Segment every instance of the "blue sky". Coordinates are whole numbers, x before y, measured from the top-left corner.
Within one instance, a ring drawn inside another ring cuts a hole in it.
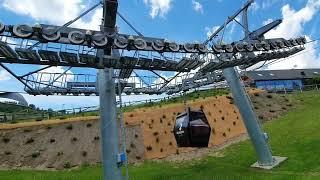
[[[224,23],[227,17],[231,15],[245,3],[245,0],[138,0],[119,0],[119,11],[140,31],[146,36],[159,37],[180,42],[186,42],[203,41],[212,30]],[[320,25],[320,0],[257,0],[250,10],[249,17],[250,31],[260,27],[265,23],[280,18],[284,18],[284,23],[275,30],[266,35],[268,37],[280,37],[291,38],[302,35],[306,35],[308,39],[319,39],[320,35],[319,27]],[[40,0],[0,0],[0,22],[7,24],[35,24],[36,22],[61,25],[75,17],[82,11],[98,2],[97,0],[52,0],[48,1]],[[63,103],[65,107],[76,107],[98,105],[98,97],[34,97],[26,96],[28,101],[44,108],[61,108]],[[320,58],[318,48],[319,44],[316,42],[308,45],[307,50],[309,52],[302,55],[269,67],[269,69],[289,69],[294,66],[301,68],[320,67]],[[6,72],[0,68],[0,90],[15,91],[23,91],[23,86]],[[98,8],[73,26],[84,28],[97,29],[100,22],[101,13],[101,9]],[[240,26],[233,23],[227,27],[224,40],[230,42],[239,39],[242,35]],[[8,66],[19,73],[32,71],[40,66],[10,65]],[[135,33],[118,17],[118,23],[121,33]],[[76,68],[71,70],[72,73],[88,73],[95,74],[95,70],[83,69]],[[59,67],[50,71],[62,72],[64,68]],[[139,97],[125,97],[125,100],[142,99]],[[140,72],[143,75],[148,73]]]

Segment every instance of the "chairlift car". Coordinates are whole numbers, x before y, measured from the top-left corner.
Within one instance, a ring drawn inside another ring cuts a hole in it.
[[[186,112],[183,113],[177,116],[176,121],[173,132],[177,143],[178,147],[208,147],[211,132],[211,128],[206,117],[204,112],[202,110],[198,111],[194,111],[189,108],[191,107],[188,107]]]

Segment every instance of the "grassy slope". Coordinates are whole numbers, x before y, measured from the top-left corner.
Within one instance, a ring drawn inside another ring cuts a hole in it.
[[[218,179],[245,179],[243,180],[257,179],[320,179],[320,130],[320,120],[319,122],[320,113],[319,109],[320,103],[320,94],[306,93],[308,94],[298,95],[299,98],[304,100],[303,105],[281,118],[272,122],[265,124],[264,127],[271,137],[271,145],[274,155],[290,157],[281,166],[271,171],[267,171],[249,168],[249,167],[256,159],[254,151],[249,141],[234,145],[222,151],[225,157],[208,157],[201,161],[196,161],[188,162],[184,164],[154,163],[149,162],[137,167],[130,167],[130,173],[131,179],[143,180],[144,179],[184,179]],[[18,179],[25,180],[33,180],[38,179],[51,180],[90,180],[101,179],[101,167],[85,167],[79,170],[56,172],[13,171],[0,171],[0,179],[9,180],[14,180]]]

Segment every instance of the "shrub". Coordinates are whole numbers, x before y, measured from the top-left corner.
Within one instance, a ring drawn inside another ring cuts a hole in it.
[[[161,147],[160,152],[163,152],[163,149]]]
[[[161,117],[160,119],[160,123],[163,123],[163,121]]]
[[[229,127],[228,129],[229,133],[231,130]]]
[[[40,122],[38,121],[43,121],[43,118],[35,118],[37,119],[34,121]]]
[[[9,151],[5,151],[4,154],[6,155],[10,155],[13,154]]]
[[[92,127],[92,124],[91,123],[87,123],[86,127],[89,127],[87,128]]]
[[[10,124],[17,124],[19,122],[15,121],[10,121]]]
[[[72,124],[69,125],[65,128],[68,130],[72,130],[73,128]]]
[[[254,93],[254,97],[255,96],[257,97],[261,95],[258,93]]]
[[[63,120],[68,119],[64,116],[59,117],[60,120]]]
[[[236,125],[236,121],[233,121],[233,125],[235,126]]]
[[[152,129],[153,128],[151,124],[149,124],[149,129]]]
[[[62,153],[61,151],[57,153],[57,156],[62,156],[63,155],[63,151]]]
[[[130,114],[129,117],[134,117],[134,115],[132,114]]]
[[[257,110],[260,108],[256,106],[253,108]]]
[[[131,151],[132,150],[126,149],[126,153],[129,154]]]
[[[131,143],[130,146],[132,148],[136,148],[136,147],[134,143]]]
[[[222,113],[222,110],[219,110],[219,113]]]
[[[267,104],[266,106],[271,107],[272,105],[271,104]]]
[[[176,151],[177,156],[178,155],[180,154],[180,153],[178,149]]]
[[[170,126],[171,126],[171,123],[169,121],[167,125]]]
[[[28,140],[24,143],[26,144],[30,144],[34,142],[34,139],[32,138],[31,138],[27,139]]]
[[[165,134],[167,134],[167,131],[164,131]]]
[[[147,151],[152,151],[152,146],[148,146],[146,147]]]
[[[210,111],[209,110],[208,114],[210,117],[212,115]]]
[[[87,156],[87,152],[86,151],[82,151],[82,156],[85,157]]]
[[[225,137],[226,137],[226,133],[221,134]]]
[[[30,129],[24,129],[23,132],[27,133],[33,131]]]
[[[36,153],[32,153],[31,157],[32,155],[32,158],[36,158],[40,156],[40,152],[34,152]]]
[[[273,97],[272,95],[268,94],[266,97],[270,99],[274,98]]]
[[[151,119],[151,123],[154,123],[154,119]]]
[[[160,134],[158,132],[154,132],[153,135],[156,136]]]
[[[157,136],[156,141],[158,144],[160,140]]]
[[[55,139],[50,139],[50,143],[54,143],[55,141]]]
[[[141,123],[143,124],[144,122],[142,119]]]
[[[96,141],[100,140],[100,137],[99,136],[95,136],[94,139]]]
[[[171,141],[170,140],[169,144],[171,147],[173,145]]]
[[[263,115],[259,115],[258,118],[262,120],[264,119],[264,116]]]
[[[215,135],[215,129],[213,127],[211,131],[213,135],[214,133]]]
[[[220,118],[223,120],[225,120],[225,117],[223,116]]]
[[[270,113],[275,113],[275,110],[269,110]]]
[[[239,119],[239,117],[238,115],[236,119]]]
[[[71,166],[70,162],[65,162],[63,166],[65,169],[70,169],[71,167]]]
[[[142,158],[140,156],[136,156],[136,159],[139,160]]]
[[[138,134],[135,134],[135,138],[138,138],[139,137]]]
[[[70,140],[73,142],[79,141],[78,140],[78,138],[76,137],[74,137]]]
[[[287,110],[287,108],[286,107],[282,107],[282,110]]]
[[[161,117],[164,119],[166,119],[166,115],[165,114]]]
[[[226,96],[227,99],[233,100],[233,97],[229,96]]]
[[[292,104],[287,104],[286,106],[290,107],[294,106]]]

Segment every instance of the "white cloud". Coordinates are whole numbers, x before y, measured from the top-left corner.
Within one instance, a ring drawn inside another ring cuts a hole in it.
[[[219,29],[220,26],[214,26],[211,28],[207,27],[206,26],[205,31],[207,31],[207,37],[209,37],[218,29]]]
[[[2,6],[8,10],[20,15],[28,16],[39,22],[45,22],[56,25],[62,25],[77,17],[83,11],[88,8],[87,5],[92,3],[83,4],[83,0],[53,0],[49,1],[39,0],[24,0],[23,2],[20,0],[2,0]],[[76,22],[72,27],[82,27],[89,28],[94,30],[98,30],[100,23],[101,25],[102,10],[101,8],[94,10],[92,16],[89,21],[85,21],[81,19]]]
[[[0,69],[0,81],[4,81],[9,80],[11,79],[11,75],[5,70],[1,69],[3,70]]]
[[[41,81],[45,83],[49,83],[58,78],[54,84],[53,82],[53,85],[58,86],[64,85],[58,82],[61,82],[67,81],[69,82],[74,80],[74,76],[72,71],[68,70],[66,73],[66,75],[64,75],[59,78],[58,79],[59,74],[61,74],[65,72],[67,70],[62,67],[53,67],[46,69],[42,71],[39,72],[44,74],[41,75]],[[54,74],[56,75],[53,75]]]
[[[283,19],[283,23],[279,25],[276,29],[272,30],[266,34],[266,38],[273,38],[282,37],[288,39],[297,37],[303,35],[304,31],[304,25],[309,22],[319,13],[320,9],[320,0],[309,0],[304,8],[297,11],[293,9],[288,5],[283,6],[282,11]],[[320,56],[315,49],[318,43],[311,43],[306,45],[306,50],[307,52],[289,59],[276,64],[270,65],[267,69],[290,69],[294,67],[299,68],[320,68]],[[310,40],[309,36],[306,38]]]
[[[193,0],[192,1],[193,9],[197,12],[203,13],[204,12],[202,4],[200,2]]]
[[[171,4],[173,0],[144,0],[144,3],[149,6],[150,6],[151,9],[150,14],[151,17],[154,18],[158,16],[163,17],[168,13],[171,8]]]
[[[263,21],[262,25],[266,25],[274,21],[274,20],[270,18],[268,19],[264,21]]]

